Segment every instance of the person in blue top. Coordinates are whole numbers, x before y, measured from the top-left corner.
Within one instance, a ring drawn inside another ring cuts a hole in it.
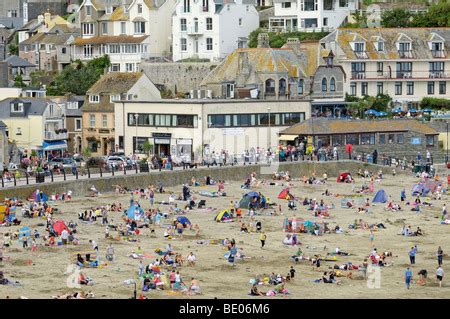
[[[405,281],[407,289],[411,288],[410,287],[412,276],[412,272],[409,267],[407,267],[405,273],[404,272],[405,277]]]
[[[411,249],[409,253],[409,256],[411,265],[415,264],[415,263],[416,248],[415,247],[411,247]]]
[[[403,188],[400,195],[401,199],[402,202],[406,200],[406,193],[405,188]]]

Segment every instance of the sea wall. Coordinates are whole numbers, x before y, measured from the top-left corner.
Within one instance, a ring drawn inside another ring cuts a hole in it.
[[[89,188],[93,185],[101,192],[110,192],[114,190],[114,185],[120,185],[130,188],[145,187],[151,184],[157,185],[160,181],[165,186],[176,186],[190,181],[192,177],[201,180],[208,175],[217,180],[222,179],[228,181],[243,181],[245,177],[256,171],[258,178],[269,178],[274,171],[289,171],[290,175],[295,178],[305,176],[311,176],[313,171],[319,177],[326,173],[333,181],[340,172],[347,171],[355,175],[359,168],[367,167],[375,173],[381,168],[385,174],[390,174],[392,170],[388,167],[352,161],[345,161],[333,162],[329,162],[303,162],[281,163],[278,169],[259,165],[254,165],[201,168],[186,170],[164,171],[153,171],[149,173],[144,173],[129,175],[111,176],[99,178],[83,179],[75,181],[65,181],[40,184],[39,186],[33,185],[19,186],[15,188],[5,189],[0,189],[0,198],[11,197],[17,197],[23,199],[27,198],[37,188],[47,194],[67,192],[71,190],[75,196],[83,196],[89,194]],[[402,171],[397,168],[397,174],[411,174],[410,170]]]

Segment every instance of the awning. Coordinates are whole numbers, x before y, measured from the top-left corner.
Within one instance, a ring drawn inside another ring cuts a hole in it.
[[[293,141],[299,136],[295,135],[280,135],[279,140],[288,141]]]
[[[61,141],[54,141],[44,142],[43,145],[43,150],[46,151],[58,150],[67,149],[67,141],[63,140],[59,140]]]

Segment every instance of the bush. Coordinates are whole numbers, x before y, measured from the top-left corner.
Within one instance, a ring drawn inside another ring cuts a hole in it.
[[[329,34],[329,32],[291,32],[281,33],[269,32],[269,41],[270,47],[275,48],[279,48],[283,46],[286,42],[288,38],[297,38],[301,41],[312,40],[319,40]],[[249,42],[248,44],[250,48],[256,48],[258,41],[257,39],[259,34],[263,32],[262,28],[258,28],[250,33],[249,38]]]
[[[450,110],[450,100],[448,99],[440,98],[436,98],[426,97],[421,100],[420,105],[421,109],[428,108],[436,110]]]

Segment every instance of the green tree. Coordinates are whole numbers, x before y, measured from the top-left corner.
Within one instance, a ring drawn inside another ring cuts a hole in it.
[[[151,153],[153,149],[153,146],[148,140],[144,142],[142,146],[143,151],[149,156],[147,157],[150,157],[150,153]]]
[[[16,76],[15,79],[14,83],[14,87],[18,88],[22,88],[26,87],[26,85],[23,80],[23,78],[20,74]]]
[[[413,16],[407,9],[401,8],[395,8],[397,9],[388,10],[383,12],[381,16],[381,25],[386,28],[401,28],[410,27],[412,23],[413,17]]]
[[[89,147],[85,147],[82,151],[82,155],[87,158],[91,157],[92,153],[90,148]]]
[[[434,98],[426,97],[421,100],[420,105],[421,109],[428,108],[430,108],[436,110],[450,110],[450,101],[449,99],[439,98]]]
[[[14,55],[18,56],[19,54],[19,49],[18,45],[17,45],[14,43],[10,43],[8,46],[9,53],[12,55]]]
[[[319,40],[329,34],[329,32],[285,32],[281,33],[269,32],[269,43],[270,47],[275,48],[280,48],[286,43],[288,38],[297,38],[301,41],[312,40]],[[249,38],[249,44],[248,44],[250,48],[256,48],[258,41],[258,36],[261,32],[265,32],[260,27],[250,33]]]

